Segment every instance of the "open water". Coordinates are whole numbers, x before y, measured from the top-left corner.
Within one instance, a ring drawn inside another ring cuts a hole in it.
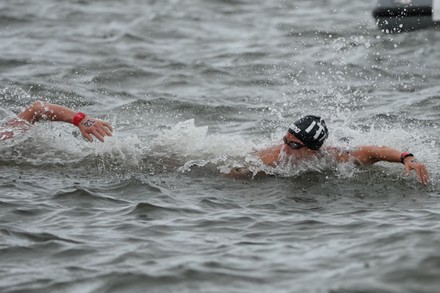
[[[440,84],[440,31],[434,29],[398,34],[380,33],[371,16],[375,1],[325,0],[304,1],[222,0],[73,0],[1,0],[0,5],[0,119],[7,119],[37,99],[71,107],[112,123],[116,132],[104,143],[86,143],[72,124],[42,123],[10,140],[0,142],[0,292],[438,292],[440,285]],[[331,133],[326,144],[353,147],[360,145],[386,145],[412,153],[430,169],[431,184],[423,188],[413,176],[405,177],[402,164],[383,163],[362,168],[347,164],[320,163],[273,169],[261,166],[251,152],[278,142],[290,123],[305,113],[324,116]],[[274,174],[265,178],[233,179],[223,175],[231,168],[241,166]]]

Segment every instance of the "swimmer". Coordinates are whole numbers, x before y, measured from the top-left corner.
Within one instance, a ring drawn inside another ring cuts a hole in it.
[[[0,140],[9,139],[14,137],[14,128],[21,131],[29,129],[31,124],[42,120],[51,121],[59,121],[73,124],[78,127],[83,137],[92,142],[94,137],[104,143],[104,137],[108,136],[112,136],[112,126],[108,123],[91,117],[81,112],[75,112],[74,110],[58,105],[37,101],[26,108],[14,118],[9,121],[4,125],[9,130],[0,132]]]
[[[408,152],[404,152],[385,146],[361,146],[351,150],[343,150],[337,147],[323,146],[325,140],[328,136],[328,130],[324,120],[316,116],[308,115],[294,122],[288,129],[281,143],[263,150],[256,152],[256,154],[265,165],[275,167],[287,159],[304,160],[322,157],[329,156],[339,162],[353,162],[360,165],[370,165],[381,161],[405,164],[404,165],[405,172],[408,177],[411,170],[415,171],[418,181],[425,186],[429,183],[429,176],[426,166],[416,160],[414,155]],[[237,170],[232,170],[230,174],[234,177],[242,177],[239,175],[245,175],[242,168]]]

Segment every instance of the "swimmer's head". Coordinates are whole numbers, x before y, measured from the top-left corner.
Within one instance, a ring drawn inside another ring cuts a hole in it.
[[[289,128],[288,131],[290,133],[300,140],[305,145],[310,149],[314,150],[318,150],[323,144],[325,140],[328,136],[328,130],[326,126],[325,121],[320,117],[311,115],[307,115],[294,122]]]

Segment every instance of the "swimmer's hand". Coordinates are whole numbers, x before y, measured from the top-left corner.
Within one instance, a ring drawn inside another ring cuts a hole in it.
[[[420,163],[413,157],[411,156],[404,159],[405,170],[406,176],[409,176],[411,170],[415,170],[417,178],[418,182],[419,182],[424,185],[427,185],[430,181],[427,169],[425,165],[421,163]]]
[[[0,140],[4,140],[9,139],[14,137],[14,133],[11,131],[7,131],[3,132],[0,132]]]
[[[113,129],[111,125],[108,123],[91,117],[87,115],[79,122],[78,127],[81,133],[89,142],[93,142],[93,136],[100,140],[102,142],[104,142],[104,137],[107,136],[112,136]]]

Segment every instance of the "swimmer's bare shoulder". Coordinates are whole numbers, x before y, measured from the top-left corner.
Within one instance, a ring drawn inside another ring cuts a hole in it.
[[[333,158],[340,163],[347,162],[350,160],[350,156],[351,154],[354,150],[352,149],[336,147],[331,146],[327,146],[322,148],[322,151],[329,156]]]

